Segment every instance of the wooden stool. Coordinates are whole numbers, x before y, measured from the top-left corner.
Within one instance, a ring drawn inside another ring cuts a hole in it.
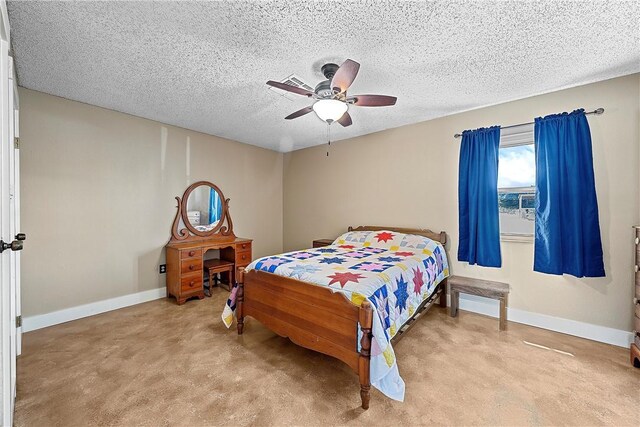
[[[451,298],[450,313],[451,317],[456,317],[458,313],[459,301],[459,292],[500,300],[500,330],[506,330],[507,324],[507,305],[509,290],[509,284],[500,282],[457,276],[449,276],[448,281]]]
[[[227,280],[228,290],[230,291],[233,287],[231,282],[232,272],[234,267],[234,263],[229,261],[217,259],[204,260],[203,266],[204,270],[208,271],[209,283],[209,291],[210,293],[213,286],[217,286],[218,281],[217,274],[220,273],[227,273]]]

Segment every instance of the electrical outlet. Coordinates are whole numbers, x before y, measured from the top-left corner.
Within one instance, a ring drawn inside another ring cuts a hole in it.
[[[159,267],[159,273],[162,274],[166,273],[166,264],[161,264]]]

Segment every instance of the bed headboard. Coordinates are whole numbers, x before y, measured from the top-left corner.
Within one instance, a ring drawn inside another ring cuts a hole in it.
[[[408,228],[394,227],[372,226],[361,226],[355,227],[349,226],[347,231],[374,231],[387,230],[394,231],[399,233],[420,235],[439,242],[444,246],[446,242],[446,232],[442,231],[439,233],[434,232],[428,229],[420,229]]]

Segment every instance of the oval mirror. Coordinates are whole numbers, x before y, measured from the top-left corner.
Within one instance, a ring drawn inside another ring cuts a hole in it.
[[[200,232],[209,232],[216,229],[219,225],[223,215],[223,201],[222,196],[216,188],[203,184],[196,187],[191,191],[186,202],[186,207],[187,219],[192,227]]]

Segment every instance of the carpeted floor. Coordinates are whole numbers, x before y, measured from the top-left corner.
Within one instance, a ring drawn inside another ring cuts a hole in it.
[[[357,376],[339,361],[301,348],[275,335],[249,317],[242,338],[223,326],[220,315],[227,293],[216,289],[212,298],[176,306],[173,300],[159,300],[25,334],[23,352],[18,362],[18,391],[15,419],[16,426],[145,425],[150,426],[173,425],[327,425],[331,424],[406,425],[640,425],[640,370],[630,367],[628,350],[512,323],[507,332],[498,332],[498,320],[464,312],[454,319],[435,306],[395,347],[401,373],[406,383],[406,402],[391,401],[373,388],[370,410],[361,410]],[[549,348],[531,346],[524,341]]]

